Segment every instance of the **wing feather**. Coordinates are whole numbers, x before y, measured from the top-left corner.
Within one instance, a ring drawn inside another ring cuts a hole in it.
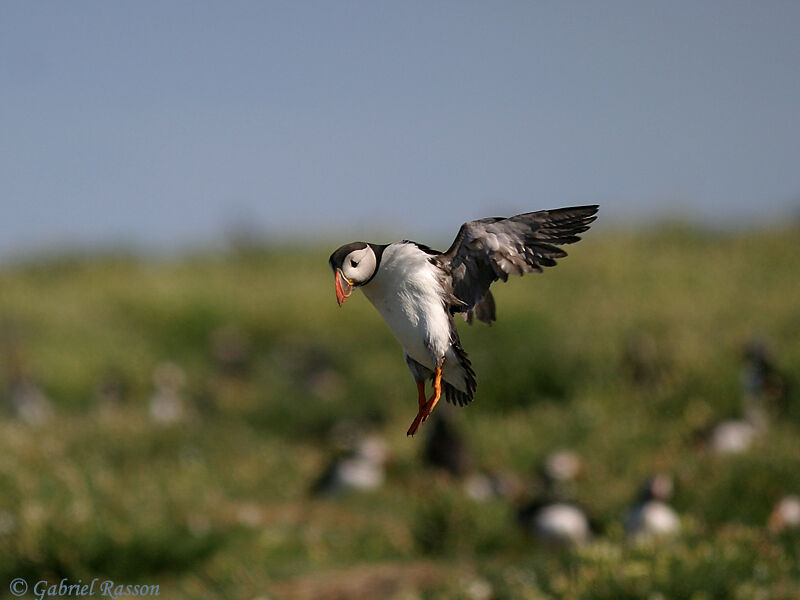
[[[587,231],[596,217],[598,205],[591,205],[525,213],[508,218],[496,217],[467,222],[463,224],[450,248],[438,257],[439,261],[451,273],[453,295],[456,301],[451,304],[451,312],[467,312],[470,323],[474,312],[480,320],[494,321],[494,301],[491,302],[492,311],[482,311],[485,318],[475,308],[482,303],[489,293],[489,288],[493,282],[498,280],[507,281],[509,274],[520,275],[524,273],[542,272],[543,268],[555,266],[557,260],[568,254],[558,246],[575,243],[581,239],[579,235]]]

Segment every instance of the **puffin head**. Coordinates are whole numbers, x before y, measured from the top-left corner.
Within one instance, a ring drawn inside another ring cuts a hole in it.
[[[352,242],[337,249],[329,258],[329,262],[334,274],[337,301],[340,307],[352,292],[353,287],[361,286],[369,282],[375,274],[378,263],[378,258],[371,244],[363,242]]]

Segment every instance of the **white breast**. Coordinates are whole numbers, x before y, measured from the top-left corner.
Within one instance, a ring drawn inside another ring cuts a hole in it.
[[[547,542],[562,544],[577,544],[588,540],[592,535],[587,517],[578,507],[563,503],[555,503],[543,507],[536,513],[530,524],[533,534]]]
[[[444,292],[440,283],[438,269],[428,261],[430,256],[411,243],[397,243],[390,245],[384,250],[378,270],[371,282],[361,288],[369,300],[377,309],[409,356],[430,369],[435,368],[436,363],[446,356],[451,345],[449,321],[444,302]]]
[[[680,528],[680,520],[676,512],[668,505],[661,501],[651,500],[635,507],[628,513],[625,524],[625,529],[629,536],[642,539],[672,535],[678,532]]]

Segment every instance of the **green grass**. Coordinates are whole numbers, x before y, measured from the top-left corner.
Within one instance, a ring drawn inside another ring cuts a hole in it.
[[[399,348],[375,311],[359,293],[338,310],[324,247],[314,251],[287,248],[151,261],[112,255],[33,261],[0,269],[0,347],[6,383],[17,365],[42,387],[54,407],[51,420],[33,426],[7,413],[0,422],[0,587],[15,577],[37,580],[110,578],[123,583],[158,583],[164,598],[480,598],[519,599],[800,598],[800,532],[769,533],[764,525],[774,504],[784,493],[800,493],[800,398],[785,416],[773,416],[769,433],[740,456],[716,456],[698,441],[698,432],[740,411],[739,366],[742,345],[755,335],[769,338],[782,369],[800,382],[800,229],[722,235],[671,226],[639,232],[589,232],[557,268],[495,287],[499,321],[492,327],[458,325],[480,381],[476,402],[455,414],[481,468],[512,471],[526,482],[547,451],[566,446],[582,454],[587,468],[574,493],[602,525],[603,535],[585,547],[557,551],[538,546],[517,530],[511,499],[477,503],[462,494],[461,484],[421,466],[421,437],[406,439],[405,432],[416,411],[416,393]],[[343,417],[378,423],[392,453],[385,486],[376,493],[310,500],[308,489],[333,452],[327,433]],[[667,543],[635,546],[625,541],[620,521],[643,478],[657,469],[676,477],[674,505],[682,517],[683,535]],[[154,367],[165,360],[179,364],[186,372],[187,418],[178,424],[156,425],[147,414]],[[245,333],[252,353],[242,377],[226,375],[212,359],[209,340],[225,325]],[[647,338],[657,367],[645,383],[634,383],[623,357],[632,341]],[[110,408],[97,402],[98,381],[112,372],[128,389],[120,406]]]

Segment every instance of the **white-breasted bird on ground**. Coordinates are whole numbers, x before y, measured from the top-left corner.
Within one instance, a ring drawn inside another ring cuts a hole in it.
[[[388,457],[388,451],[386,443],[378,436],[373,434],[352,441],[352,447],[345,456],[337,457],[330,462],[321,475],[313,485],[311,491],[314,496],[335,496],[352,490],[369,491],[379,488],[385,481],[385,467]]]
[[[524,531],[545,544],[557,546],[567,546],[584,543],[591,539],[597,530],[597,523],[593,522],[585,508],[576,502],[569,500],[575,494],[574,486],[583,469],[583,462],[580,456],[571,450],[559,450],[550,453],[545,457],[538,471],[538,482],[533,493],[517,512],[517,518]]]
[[[556,266],[556,259],[566,257],[566,252],[558,246],[577,242],[596,217],[598,206],[592,205],[526,213],[507,218],[500,217],[481,219],[463,224],[450,248],[444,252],[438,252],[424,245],[406,240],[385,245],[362,242],[353,242],[340,247],[331,255],[329,262],[334,274],[337,300],[340,307],[356,287],[360,287],[368,299],[377,309],[403,348],[407,364],[417,384],[418,392],[418,413],[407,433],[413,435],[434,409],[442,395],[451,403],[462,406],[472,402],[476,388],[475,374],[461,343],[452,317],[459,312],[470,323],[476,318],[488,324],[495,320],[495,303],[489,288],[498,278],[506,282],[509,274],[521,275],[526,272],[542,272],[542,267]],[[432,379],[433,394],[426,400],[425,380]]]
[[[673,494],[673,482],[672,477],[664,473],[658,473],[649,478],[642,487],[637,501],[626,514],[624,524],[625,530],[628,536],[636,540],[645,540],[668,537],[677,534],[680,529],[680,519],[676,511],[667,503]]]
[[[153,381],[155,389],[150,399],[149,408],[152,419],[160,424],[170,424],[183,420],[186,412],[184,403],[183,390],[186,383],[186,376],[184,370],[177,364],[170,362],[162,362],[154,368]]]
[[[777,534],[790,529],[796,529],[800,528],[800,496],[796,495],[787,495],[780,499],[771,513],[768,522],[768,526],[770,531]]]

